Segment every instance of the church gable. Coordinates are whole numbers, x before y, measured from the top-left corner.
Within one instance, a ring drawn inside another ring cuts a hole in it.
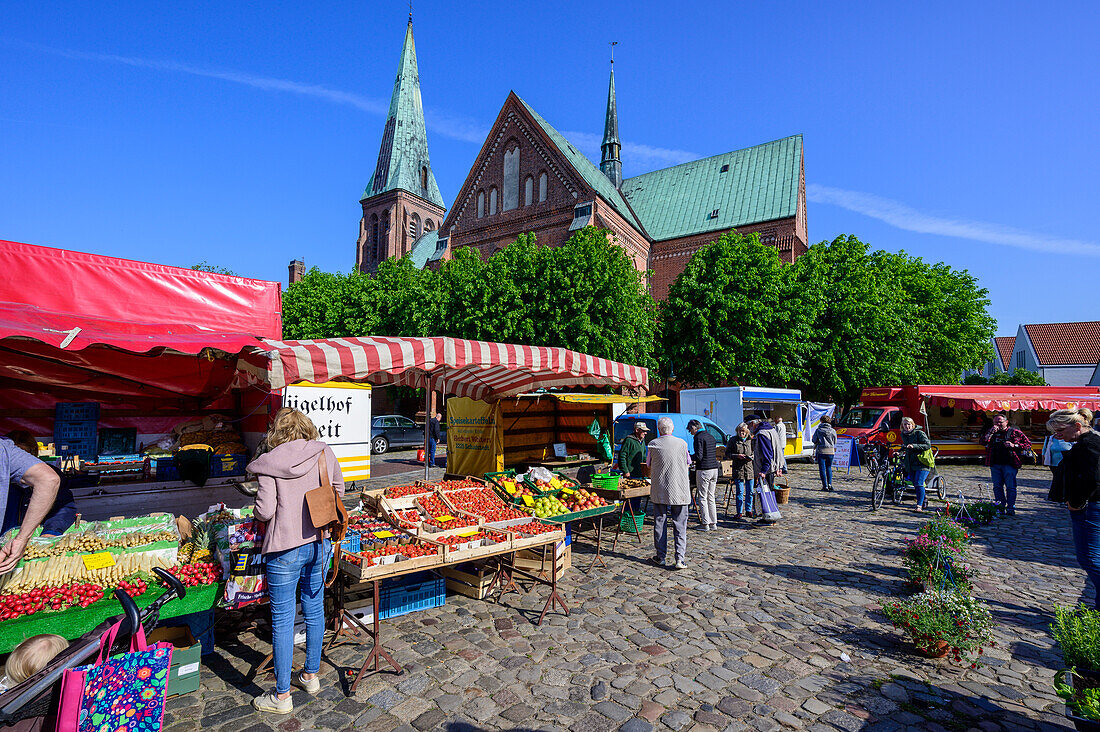
[[[528,113],[515,93],[510,93],[452,206],[443,230],[451,234],[491,225],[501,225],[541,215],[593,195],[588,185]]]

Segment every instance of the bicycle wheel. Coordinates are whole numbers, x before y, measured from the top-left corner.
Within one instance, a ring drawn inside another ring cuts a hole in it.
[[[876,510],[882,505],[885,494],[885,475],[881,473],[877,473],[874,478],[871,493],[872,510]]]
[[[935,490],[940,500],[945,500],[947,495],[947,484],[943,477],[937,474],[933,479],[930,486]]]
[[[900,505],[905,495],[907,484],[903,482],[897,482],[893,483],[892,498],[894,505]]]

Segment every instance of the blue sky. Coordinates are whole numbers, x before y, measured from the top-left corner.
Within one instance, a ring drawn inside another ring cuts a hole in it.
[[[414,25],[433,167],[446,202],[455,195],[510,88],[596,159],[606,97],[608,41],[616,40],[616,76],[625,176],[802,132],[805,138],[810,242],[850,233],[882,249],[900,250],[972,271],[989,290],[1001,334],[1014,334],[1019,322],[1100,319],[1100,237],[1095,228],[1100,136],[1096,92],[1100,6],[1095,3],[695,3],[462,3],[417,1]],[[361,193],[374,166],[408,11],[406,2],[364,3],[10,3],[4,7],[0,39],[0,238],[184,266],[206,259],[247,276],[285,281],[287,261],[297,257],[328,271],[352,267]]]

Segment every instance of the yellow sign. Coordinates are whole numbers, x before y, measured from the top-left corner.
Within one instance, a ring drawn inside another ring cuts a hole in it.
[[[534,501],[530,495],[523,495],[522,497],[526,506],[530,507],[534,507]]]
[[[442,515],[444,516],[439,516],[436,520],[442,523],[449,522],[455,520],[455,517],[448,515]]]
[[[479,531],[475,529],[475,530],[466,531],[458,534],[456,535],[463,538],[473,536],[479,533]]]
[[[114,566],[116,562],[113,556],[110,552],[102,552],[98,553],[85,555],[82,558],[85,568],[90,571],[108,568]]]
[[[395,535],[390,531],[377,531],[373,532],[374,536],[378,538],[391,538]]]
[[[563,487],[562,492],[566,494],[574,494],[575,492],[573,489],[569,488],[564,488]]]
[[[514,494],[516,493],[516,489],[514,485],[512,484],[505,484],[504,489],[510,494]]]
[[[447,399],[447,472],[459,475],[481,475],[485,473],[504,471],[504,441],[500,402],[489,403],[462,397]]]

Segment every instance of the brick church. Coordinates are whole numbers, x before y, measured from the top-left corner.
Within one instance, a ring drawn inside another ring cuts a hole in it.
[[[573,231],[588,225],[609,229],[640,271],[651,270],[650,287],[655,298],[662,300],[695,251],[730,231],[759,233],[762,240],[777,247],[783,260],[791,263],[807,249],[803,140],[799,135],[623,179],[613,66],[610,76],[600,165],[595,165],[518,95],[510,92],[450,209],[447,213],[430,167],[410,18],[375,171],[364,193],[357,251],[357,269],[372,272],[385,257],[409,255],[418,266],[432,265],[460,248],[471,247],[488,257],[526,232],[533,232],[541,244],[562,245]]]

